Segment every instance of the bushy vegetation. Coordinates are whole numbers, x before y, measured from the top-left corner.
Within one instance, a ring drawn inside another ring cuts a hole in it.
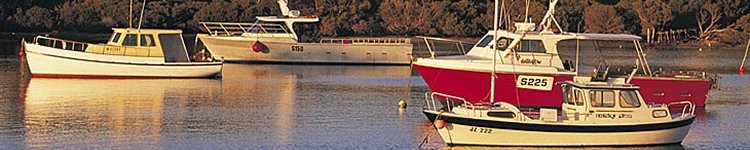
[[[490,0],[290,0],[290,7],[301,11],[303,15],[314,14],[321,18],[320,24],[300,25],[297,30],[305,30],[304,34],[311,34],[327,36],[412,36],[416,35],[466,37],[482,36],[492,25],[492,20],[494,1]],[[746,0],[562,0],[557,6],[556,17],[563,30],[572,32],[625,33],[644,35],[650,30],[662,31],[683,30],[690,30],[692,39],[703,41],[719,41],[726,44],[737,45],[750,38],[750,14],[750,1]],[[128,27],[129,0],[6,0],[0,3],[0,30],[7,31],[46,32],[50,31],[109,32],[112,27]],[[147,3],[143,26],[151,28],[180,28],[190,32],[201,32],[199,21],[253,22],[255,17],[261,15],[276,15],[280,13],[275,0],[151,0]],[[548,0],[529,0],[529,17],[525,18],[526,0],[506,1],[507,15],[503,26],[525,21],[539,22],[545,13],[549,4]],[[142,1],[136,1],[133,11],[135,17],[132,25],[137,25]]]

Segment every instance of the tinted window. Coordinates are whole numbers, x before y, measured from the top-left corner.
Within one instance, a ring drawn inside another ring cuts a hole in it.
[[[137,35],[133,34],[130,34],[126,35],[124,40],[122,44],[124,46],[137,46]]]
[[[615,95],[613,91],[590,91],[591,105],[593,107],[614,107],[615,103]]]
[[[110,41],[115,43],[118,42],[121,35],[121,33],[117,33],[115,34],[114,34]]]
[[[489,35],[487,36],[486,36],[481,40],[480,41],[477,45],[477,47],[485,47],[491,42],[494,37],[495,36]]]
[[[625,108],[633,108],[640,107],[640,102],[635,91],[621,91],[620,94],[620,107]]]
[[[518,52],[534,52],[545,53],[546,51],[546,49],[545,49],[542,41],[540,40],[523,40],[522,39],[520,49],[519,47]]]
[[[148,34],[144,34],[142,35],[141,36],[141,41],[140,45],[143,46],[155,46],[154,38],[153,35]]]

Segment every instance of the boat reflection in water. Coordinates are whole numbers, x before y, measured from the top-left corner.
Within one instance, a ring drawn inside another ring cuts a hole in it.
[[[115,147],[120,144],[138,141],[145,145],[154,145],[159,143],[159,137],[170,130],[183,130],[190,131],[194,124],[191,116],[199,112],[191,112],[189,106],[205,104],[213,98],[221,95],[221,81],[217,80],[98,80],[73,79],[33,79],[29,82],[25,99],[25,108],[23,112],[23,121],[26,125],[25,141],[30,148],[78,147],[80,144],[97,143],[89,146],[101,146],[101,148]],[[180,115],[170,115],[176,112]],[[168,128],[164,126],[178,126]],[[97,145],[106,143],[108,145]]]
[[[19,103],[23,109],[19,111],[25,132],[21,134],[26,147],[43,149],[58,148],[117,148],[138,149],[159,147],[201,149],[230,148],[247,148],[256,149],[324,146],[349,140],[349,142],[336,144],[345,147],[369,147],[396,144],[383,139],[402,139],[398,141],[417,141],[419,137],[402,136],[406,133],[419,134],[409,128],[422,117],[398,118],[396,111],[375,111],[394,107],[405,87],[405,80],[409,74],[409,66],[316,66],[228,64],[222,80],[200,79],[95,80],[75,79],[31,79]],[[391,130],[379,131],[393,126],[393,124],[403,124]],[[396,145],[400,147],[413,147],[410,145]],[[392,116],[397,118],[390,118],[381,116]]]

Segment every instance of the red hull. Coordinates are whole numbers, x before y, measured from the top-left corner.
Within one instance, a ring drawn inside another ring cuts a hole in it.
[[[489,102],[490,78],[489,73],[479,72],[473,72],[457,70],[442,69],[415,65],[415,66],[432,91],[451,95],[461,97],[472,103],[478,103]],[[570,75],[534,74],[511,74],[497,73],[498,78],[496,79],[495,92],[495,100],[507,102],[513,104],[521,104],[522,106],[545,107],[559,107],[562,102],[562,94],[560,86],[553,86],[551,91],[534,90],[528,89],[516,88],[516,80],[518,75],[528,75],[553,77],[555,82],[572,80],[574,76]]]
[[[468,102],[479,103],[489,102],[490,78],[489,73],[458,70],[444,69],[422,66],[414,64],[415,67],[432,91],[465,98]],[[636,78],[632,82],[641,87],[641,92],[646,103],[667,103],[677,101],[689,100],[698,106],[703,106],[705,101],[706,95],[710,86],[710,81],[706,80],[687,79],[683,80],[672,78]],[[527,75],[553,77],[555,82],[566,81],[571,81],[574,75],[540,74],[517,74],[497,73],[498,79],[496,80],[495,93],[495,100],[502,101],[523,106],[534,107],[560,107],[562,103],[562,96],[561,87],[556,85],[549,91],[516,88],[516,80],[518,75]],[[664,91],[665,95],[657,98],[652,95],[656,92],[660,93]],[[683,93],[689,93],[692,97],[679,97]]]
[[[644,77],[636,77],[630,82],[641,87],[640,92],[646,103],[667,103],[679,101],[690,101],[694,104],[700,107],[704,107],[706,98],[711,86],[711,82],[707,79],[681,79],[657,77],[650,78]]]

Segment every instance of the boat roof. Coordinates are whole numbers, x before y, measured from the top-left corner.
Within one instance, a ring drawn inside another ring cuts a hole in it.
[[[258,20],[268,22],[318,22],[319,20],[319,18],[315,16],[309,16],[291,17],[287,17],[281,16],[283,17],[275,16],[260,16],[256,17]]]
[[[127,28],[113,28],[111,29],[115,32],[134,33],[139,33],[137,32],[148,34],[181,34],[182,32],[182,30],[178,29],[145,29]]]
[[[558,82],[558,84],[563,85],[568,85],[584,89],[603,89],[624,90],[637,90],[641,89],[639,87],[632,84],[611,84],[604,82],[594,82],[582,83],[571,81],[561,81],[563,82]]]
[[[628,41],[639,40],[642,38],[639,36],[627,34],[606,34],[584,33],[567,33],[569,32],[561,33],[551,33],[535,31],[532,31],[525,33],[524,39],[544,39],[551,38],[565,40],[573,39],[586,40],[599,40],[622,41]],[[498,30],[498,35],[513,38],[517,38],[521,37],[523,33],[514,32],[510,32],[505,30]],[[494,31],[489,31],[487,35],[494,35]]]

